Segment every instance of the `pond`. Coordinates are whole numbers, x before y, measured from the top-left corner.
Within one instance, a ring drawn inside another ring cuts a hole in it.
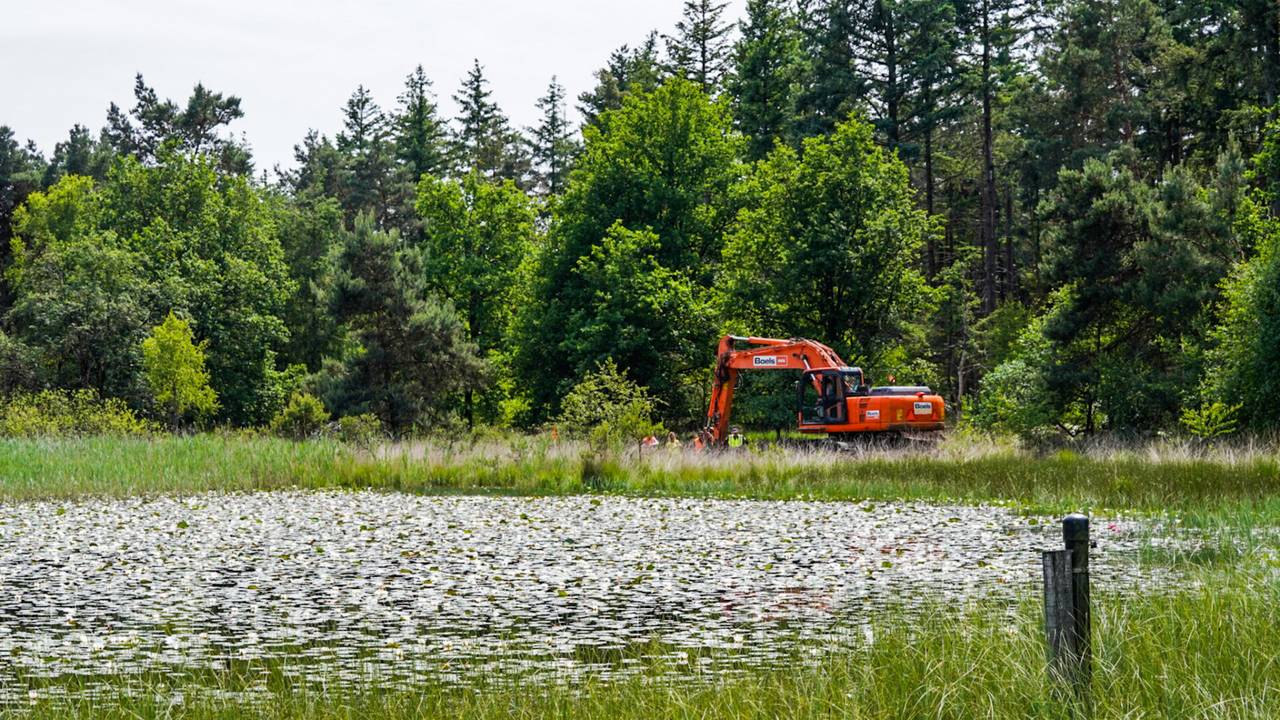
[[[800,643],[828,647],[858,640],[852,629],[881,611],[982,600],[1014,600],[1039,588],[1039,550],[1060,547],[1060,527],[1051,519],[1028,517],[1000,507],[891,503],[783,502],[578,496],[549,498],[433,497],[365,492],[272,492],[141,499],[0,504],[0,658],[0,701],[58,691],[60,679],[166,674],[248,667],[334,684],[404,686],[423,681],[467,683],[471,677],[544,677],[567,681],[586,673],[625,676],[652,652],[672,654],[673,667],[702,663],[705,674],[725,656],[724,670],[785,660]],[[1144,587],[1163,580],[1137,560],[1148,530],[1135,521],[1095,521],[1094,581],[1113,587]]]

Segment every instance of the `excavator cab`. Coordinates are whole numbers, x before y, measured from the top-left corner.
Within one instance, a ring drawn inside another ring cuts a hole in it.
[[[832,368],[805,371],[798,383],[798,392],[797,396],[800,425],[825,425],[837,423],[844,423],[847,419],[847,407],[846,398],[863,390],[861,370],[855,368]]]

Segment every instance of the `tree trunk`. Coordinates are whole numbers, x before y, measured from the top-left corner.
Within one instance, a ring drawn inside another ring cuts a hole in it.
[[[996,257],[997,253],[995,233],[996,198],[992,127],[992,95],[990,66],[991,62],[991,36],[989,22],[989,0],[983,0],[981,20],[982,34],[982,127],[983,176],[980,194],[981,220],[980,225],[980,240],[983,251],[983,265],[982,306],[984,314],[990,314],[996,308]]]
[[[927,127],[924,134],[924,145],[925,201],[927,214],[931,217],[934,213],[935,202],[934,197],[935,192],[933,166],[932,127]],[[934,235],[930,233],[927,239],[927,257],[926,261],[928,278],[932,280],[938,270],[936,240]]]
[[[1012,187],[1006,186],[1004,201],[1005,210],[1004,212],[1005,268],[1006,288],[1005,297],[1014,298],[1018,297],[1018,281],[1015,257],[1014,240],[1015,236],[1013,224]]]
[[[899,119],[901,100],[901,92],[898,86],[898,72],[896,52],[896,30],[890,10],[881,5],[881,11],[884,23],[885,37],[886,97],[886,118],[888,122],[887,138],[890,149],[897,153],[900,142]]]

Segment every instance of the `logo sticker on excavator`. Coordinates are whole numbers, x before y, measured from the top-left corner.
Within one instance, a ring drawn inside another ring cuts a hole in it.
[[[880,416],[880,410],[868,410],[865,416],[867,420],[879,420]]]
[[[784,357],[761,356],[753,357],[753,365],[757,367],[768,366],[785,366],[788,360]]]
[[[913,411],[915,415],[933,415],[932,405],[930,402],[913,402]]]

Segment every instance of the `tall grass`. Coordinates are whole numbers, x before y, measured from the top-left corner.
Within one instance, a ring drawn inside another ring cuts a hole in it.
[[[1084,454],[1065,452],[1036,457],[1005,446],[945,447],[931,450],[848,453],[787,451],[729,454],[700,454],[659,449],[616,448],[603,452],[575,444],[524,438],[500,441],[419,442],[381,447],[369,454],[331,441],[294,442],[262,437],[201,436],[153,439],[11,440],[0,442],[0,493],[10,498],[292,488],[364,487],[427,492],[482,492],[552,494],[599,490],[638,494],[761,497],[954,499],[964,501],[1011,501],[1049,508],[1062,506],[1184,510],[1242,508],[1249,514],[1280,515],[1280,469],[1274,456],[1262,453],[1229,456],[1157,455],[1148,450]]]
[[[1077,509],[1181,513],[1188,522],[1209,517],[1241,523],[1275,523],[1280,517],[1280,461],[1265,448],[1239,448],[1206,453],[1175,445],[1164,448],[1110,448],[1036,455],[995,443],[951,441],[935,448],[844,453],[774,449],[740,453],[696,453],[678,450],[619,447],[604,450],[529,436],[492,440],[438,440],[387,445],[368,452],[327,440],[296,442],[272,438],[202,435],[151,439],[108,438],[0,440],[0,497],[11,499],[302,488],[366,488],[434,493],[556,494],[587,492],[761,498],[904,499],[1015,503],[1027,509],[1054,512]]]
[[[123,682],[94,701],[39,700],[24,711],[34,717],[136,718],[141,717],[400,718],[761,718],[1071,718],[1070,702],[1047,680],[1039,603],[1030,600],[1011,610],[986,605],[962,609],[941,609],[922,622],[877,621],[866,628],[867,643],[844,655],[800,656],[786,669],[761,671],[746,668],[737,677],[706,677],[704,682],[669,683],[662,676],[672,668],[657,661],[636,678],[610,683],[595,681],[574,684],[502,685],[465,689],[430,684],[410,690],[327,690],[318,684],[292,685],[279,679],[250,705],[241,697],[244,677],[222,677],[210,685],[184,684],[162,679]],[[1275,575],[1256,568],[1212,576],[1177,594],[1131,599],[1096,593],[1093,696],[1097,718],[1274,718],[1280,710],[1280,625],[1273,617],[1280,590]]]

